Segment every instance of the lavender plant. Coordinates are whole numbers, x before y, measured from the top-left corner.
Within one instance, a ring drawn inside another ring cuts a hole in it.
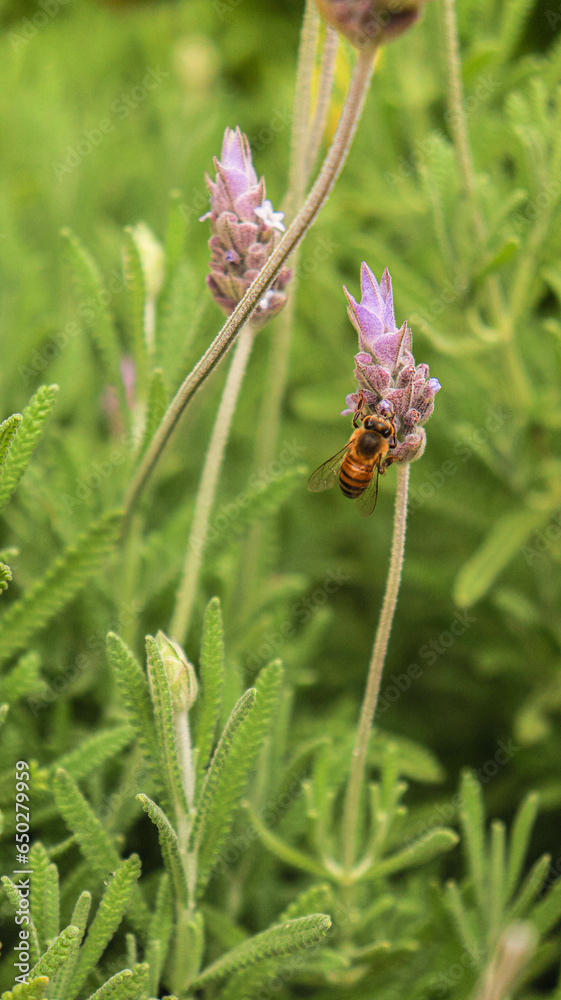
[[[49,363],[62,391],[43,385],[0,428],[0,501],[7,542],[0,553],[0,779],[3,884],[0,982],[5,1000],[252,1000],[305,994],[323,1000],[558,997],[559,868],[540,852],[556,836],[548,815],[559,803],[556,537],[558,420],[559,43],[545,57],[531,41],[539,6],[518,0],[501,9],[489,0],[454,3],[307,2],[298,67],[284,216],[268,199],[249,146],[267,167],[270,190],[282,187],[282,128],[270,151],[259,141],[264,110],[269,121],[278,88],[269,44],[282,14],[219,5],[225,52],[241,24],[261,25],[269,41],[258,100],[236,101],[243,130],[228,131],[210,181],[211,264],[206,290],[196,224],[205,196],[172,194],[166,232],[161,240],[144,224],[99,229],[86,208],[80,225],[103,264],[121,252],[123,269],[104,276],[94,257],[68,229],[63,237],[78,292],[71,321],[46,344],[38,340],[36,367],[13,336],[6,343],[6,368],[19,371],[27,399]],[[353,288],[358,261],[364,256],[360,301],[344,290],[359,342],[345,416],[390,418],[397,432],[375,521],[357,522],[341,497],[305,498],[303,456],[315,463],[342,433],[337,400],[349,388],[349,330],[340,322],[340,279]],[[216,136],[204,130],[220,82],[213,76],[212,46],[174,50],[174,86],[200,87],[186,131],[191,136],[192,176],[201,178]],[[32,796],[28,970],[14,985],[14,913],[27,911],[12,861],[18,831],[12,761],[26,759]],[[156,151],[145,189],[163,195],[176,179],[166,173],[173,157],[152,145],[153,118],[160,96],[139,110],[145,147]],[[425,431],[441,383],[414,359],[410,325],[395,323],[391,269],[400,313],[407,317],[444,388],[427,448]],[[89,159],[77,166],[72,184],[40,202],[59,221],[74,183],[83,196]],[[357,732],[354,695],[362,686],[365,642],[383,600]],[[204,384],[231,346],[231,367],[219,400]],[[21,252],[21,273],[34,277],[34,257],[14,239],[14,262],[0,253],[8,278]],[[7,80],[22,78],[20,60],[35,59],[11,37]],[[36,282],[19,317],[23,330],[43,312]],[[386,499],[395,487],[394,525],[385,594],[382,567],[391,530]],[[32,195],[18,172],[1,206]],[[85,30],[78,12],[49,26],[56,32]],[[107,175],[116,205],[123,176],[112,159]],[[399,606],[407,511],[412,542]],[[368,127],[356,132],[375,65]],[[327,212],[320,215],[356,139],[356,148]],[[191,17],[210,15],[194,0],[195,13],[178,11],[176,27]],[[211,297],[228,319],[217,337]],[[145,42],[158,51],[156,21],[145,27]],[[186,406],[191,421],[167,448]],[[468,759],[479,777],[465,771],[454,796],[456,773]],[[314,182],[310,180],[322,144],[330,145]],[[309,229],[331,241],[319,256]],[[231,64],[229,82],[243,80],[243,63]],[[241,384],[255,340],[253,377]],[[159,140],[179,126],[163,116]],[[135,653],[146,633],[146,669]],[[380,60],[380,45],[404,33]],[[37,88],[34,100],[49,100],[50,87]]]

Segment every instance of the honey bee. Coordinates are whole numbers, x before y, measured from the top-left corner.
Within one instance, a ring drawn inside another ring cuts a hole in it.
[[[346,446],[320,466],[309,478],[308,489],[313,492],[321,492],[331,488],[338,478],[340,487],[345,496],[355,499],[362,516],[367,517],[372,513],[376,505],[378,493],[378,479],[396,459],[387,453],[398,444],[393,417],[386,418],[373,414],[365,413],[364,397],[361,392],[353,421],[354,431]]]

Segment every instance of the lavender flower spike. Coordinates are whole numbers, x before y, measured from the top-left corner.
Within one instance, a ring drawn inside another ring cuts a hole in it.
[[[394,418],[398,439],[397,446],[390,451],[394,460],[412,461],[422,456],[426,442],[424,426],[434,409],[434,397],[441,387],[436,378],[430,378],[428,365],[422,363],[417,366],[412,351],[412,335],[406,321],[398,330],[395,318],[391,277],[386,267],[379,284],[371,269],[363,262],[361,270],[361,287],[362,297],[359,304],[345,287],[349,316],[358,333],[359,352],[355,357],[358,392],[347,396],[345,415],[356,411],[361,393],[370,412]]]
[[[217,304],[228,315],[233,311],[277,245],[284,229],[282,212],[275,212],[271,203],[266,197],[264,177],[259,180],[253,166],[248,139],[237,127],[236,131],[226,128],[220,161],[215,157],[216,177],[214,181],[206,174],[206,180],[210,193],[210,211],[202,218],[209,220],[212,234],[208,244],[212,252],[207,283]],[[256,327],[261,327],[282,309],[286,301],[285,289],[292,272],[285,267],[261,300],[249,321]]]

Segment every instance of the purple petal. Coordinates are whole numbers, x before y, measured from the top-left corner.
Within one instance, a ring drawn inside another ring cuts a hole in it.
[[[247,137],[241,131],[237,126],[235,131],[228,128],[225,131],[221,155],[223,164],[226,169],[242,174],[245,178],[246,187],[257,182],[257,177],[252,162],[251,153]]]
[[[377,316],[362,305],[357,303],[353,296],[344,288],[348,303],[348,314],[359,335],[359,344],[361,348],[370,346],[373,341],[383,333],[383,323]]]
[[[364,261],[361,266],[361,281],[362,303],[366,308],[373,310],[381,317],[383,314],[384,303],[377,280],[374,274]]]

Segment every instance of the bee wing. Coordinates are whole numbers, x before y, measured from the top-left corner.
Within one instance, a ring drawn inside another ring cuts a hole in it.
[[[313,472],[308,481],[308,489],[312,492],[321,492],[331,488],[335,484],[337,477],[345,456],[351,443],[347,443],[342,449],[329,459]]]
[[[367,517],[371,515],[375,508],[378,496],[379,474],[379,468],[377,465],[376,471],[369,485],[363,494],[356,499],[355,503],[362,517]]]

